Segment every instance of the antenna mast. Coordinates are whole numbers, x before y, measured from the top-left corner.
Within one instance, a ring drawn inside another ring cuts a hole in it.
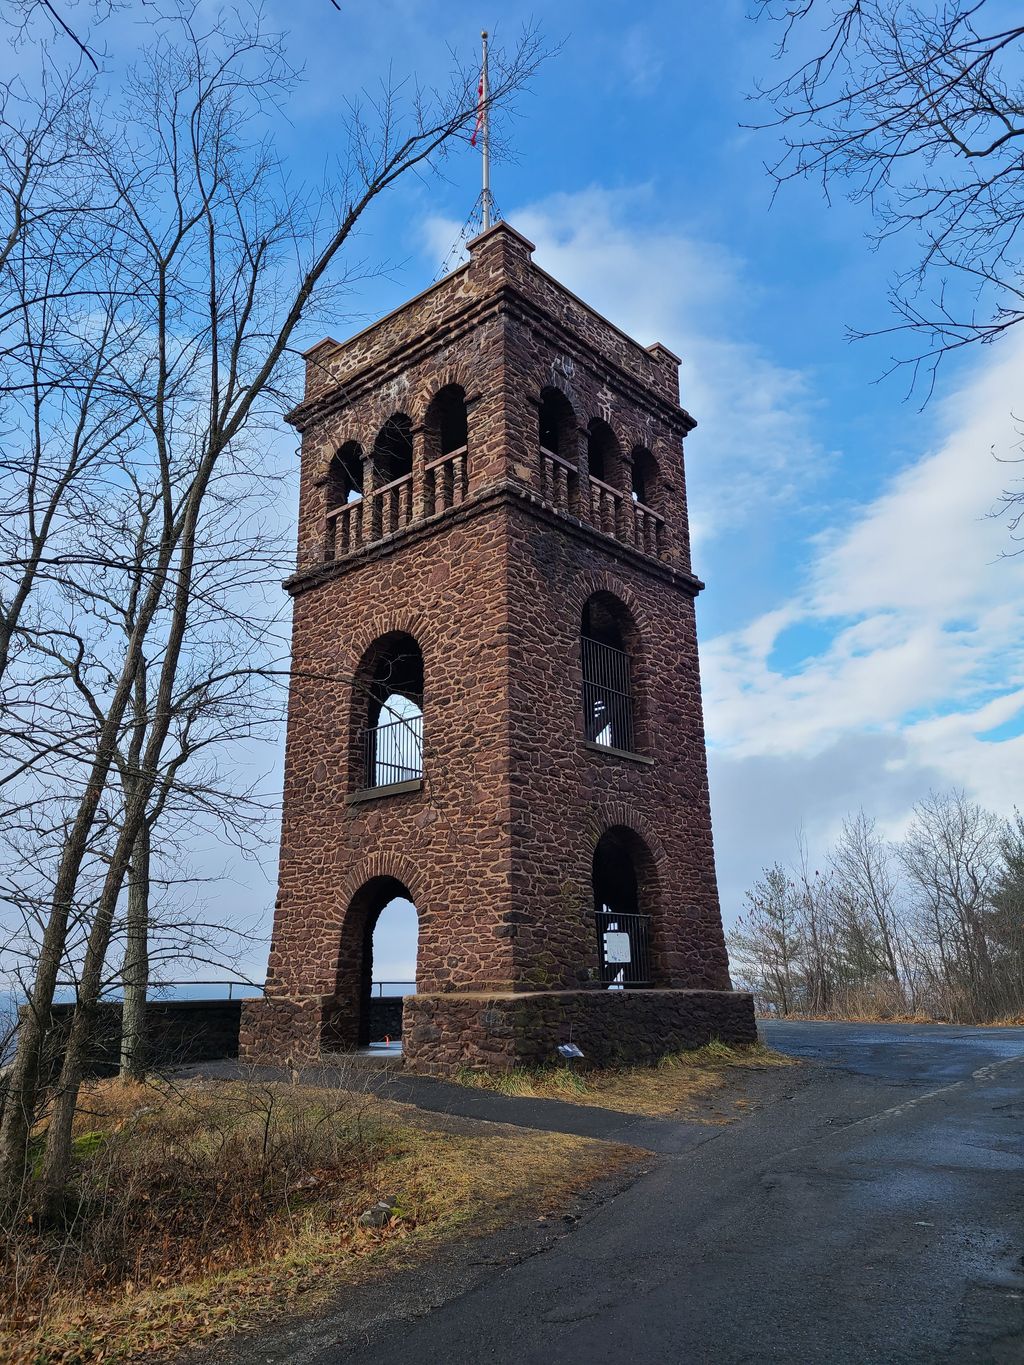
[[[482,116],[482,202],[483,230],[487,231],[491,225],[490,158],[489,113],[488,44],[488,34],[485,29],[481,34],[482,44],[482,62],[480,91],[482,100],[481,112]]]
[[[458,262],[464,253],[466,243],[479,232],[485,232],[503,216],[490,191],[490,130],[488,50],[488,33],[485,29],[481,32],[482,48],[482,62],[477,94],[476,122],[469,143],[475,150],[479,140],[482,159],[482,189],[473,206],[469,216],[434,280],[442,279]]]

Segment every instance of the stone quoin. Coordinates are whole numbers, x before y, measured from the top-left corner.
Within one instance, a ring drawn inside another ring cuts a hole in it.
[[[679,405],[679,360],[661,345],[642,348],[533,264],[531,243],[501,222],[470,244],[468,263],[343,345],[327,339],[308,351],[304,400],[290,417],[302,436],[297,572],[285,584],[295,602],[279,889],[264,999],[244,1004],[241,1055],[311,1057],[368,1042],[373,924],[391,898],[407,895],[418,911],[417,993],[404,1001],[405,1065],[427,1073],[548,1061],[570,1036],[590,1062],[644,1061],[718,1036],[736,1043],[756,1038],[751,997],[731,990],[715,876],[694,607],[701,584],[691,570],[682,441],[695,422]]]

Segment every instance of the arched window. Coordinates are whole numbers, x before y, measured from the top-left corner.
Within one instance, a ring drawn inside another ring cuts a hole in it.
[[[630,829],[614,826],[601,836],[593,855],[592,880],[601,983],[612,990],[652,985],[654,972],[652,963],[650,910],[654,887],[653,859],[643,840]]]
[[[577,463],[575,414],[566,396],[558,389],[547,387],[541,391],[539,410],[539,444],[542,449],[560,458],[575,467]]]
[[[594,419],[589,423],[587,444],[588,458],[588,465],[590,476],[617,490],[621,487],[621,458],[619,444],[610,426],[600,419]]]
[[[632,500],[654,511],[660,511],[660,490],[658,465],[650,451],[641,445],[633,448],[631,459],[632,491]]]
[[[602,747],[628,752],[635,750],[635,730],[632,653],[636,645],[636,631],[628,611],[620,601],[609,593],[598,593],[589,599],[583,610],[581,641],[583,689],[584,734],[587,740]]]
[[[391,416],[382,427],[375,441],[372,455],[374,479],[374,487],[381,488],[401,478],[411,475],[413,466],[412,424],[408,416],[401,412]]]
[[[428,460],[443,457],[466,447],[468,443],[468,422],[465,392],[459,385],[452,384],[443,388],[435,395],[428,408],[424,421]]]
[[[355,728],[360,748],[356,766],[359,784],[366,789],[388,787],[416,780],[423,776],[423,703],[424,673],[422,653],[413,637],[401,632],[393,632],[377,641],[368,652],[356,676]]]

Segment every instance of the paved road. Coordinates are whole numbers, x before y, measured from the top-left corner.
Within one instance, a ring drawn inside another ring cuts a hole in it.
[[[404,1317],[375,1327],[362,1341],[304,1346],[300,1358],[311,1365],[505,1365],[643,1365],[760,1362],[909,1365],[942,1362],[1022,1365],[1024,1355],[1024,1030],[778,1023],[764,1029],[768,1042],[817,1064],[781,1073],[783,1092],[748,1121],[713,1131],[713,1140],[665,1160],[550,1248],[446,1301],[443,1289]]]

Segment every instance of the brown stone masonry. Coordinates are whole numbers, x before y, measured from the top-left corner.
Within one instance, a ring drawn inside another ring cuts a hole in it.
[[[700,584],[691,573],[682,440],[694,422],[678,405],[678,360],[663,347],[641,348],[532,264],[530,243],[503,223],[472,243],[469,263],[344,345],[323,341],[308,354],[306,396],[292,418],[302,434],[298,569],[287,585],[295,600],[279,892],[265,999],[245,1004],[242,1055],[314,1053],[365,1042],[371,928],[387,899],[408,894],[420,914],[416,996],[406,1001],[408,1063],[424,1070],[548,1059],[570,1022],[585,1028],[601,1058],[640,1059],[712,1036],[752,1037],[750,998],[731,993],[715,881],[694,611]],[[631,990],[606,990],[628,922]],[[610,938],[599,936],[595,908],[624,915]]]

